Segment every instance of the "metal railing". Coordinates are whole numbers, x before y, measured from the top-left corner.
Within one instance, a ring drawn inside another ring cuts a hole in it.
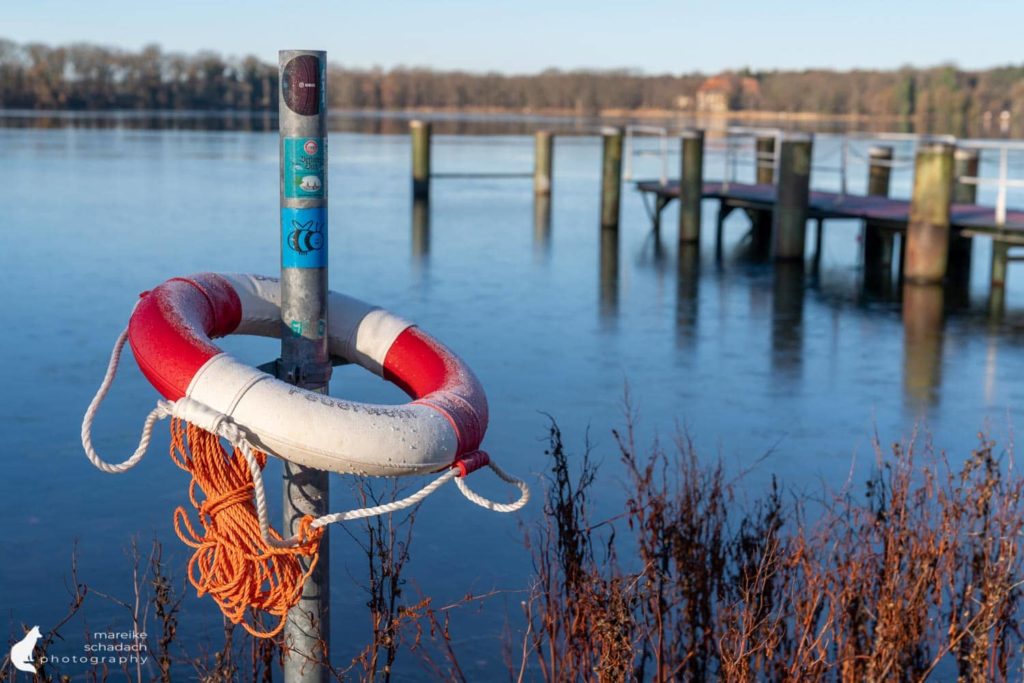
[[[837,173],[839,177],[839,197],[848,195],[848,181],[850,161],[851,157],[856,157],[871,164],[896,169],[913,167],[917,145],[922,139],[943,141],[954,145],[957,139],[952,136],[927,136],[905,133],[877,133],[856,131],[836,134],[822,133],[815,134],[815,138],[839,138],[839,164],[834,166],[821,164],[812,165],[813,170]],[[862,149],[864,143],[876,143],[879,142],[911,142],[911,152],[904,156],[894,157],[890,159],[873,158]]]
[[[661,158],[661,167],[660,184],[665,185],[668,181],[669,166],[668,161],[669,152],[668,139],[668,129],[664,127],[645,125],[627,125],[625,129],[624,152],[625,161],[624,180],[629,181],[633,180],[633,156],[656,156]],[[658,136],[660,139],[660,150],[636,149],[634,143],[634,136],[639,135]]]
[[[1011,151],[1024,152],[1024,142],[973,140],[966,140],[959,143],[959,148],[979,150],[979,173],[981,168],[980,155],[984,150],[995,150],[999,152],[998,174],[997,178],[990,178],[962,175],[957,178],[958,182],[978,186],[976,187],[997,185],[997,193],[995,211],[995,221],[998,226],[1005,225],[1007,208],[1007,194],[1009,188],[1024,188],[1024,178],[1009,178],[1009,155]]]
[[[980,176],[974,176],[960,175],[955,180],[967,184],[997,188],[995,216],[997,225],[1005,225],[1008,189],[1024,189],[1024,177],[1009,178],[1009,157],[1012,152],[1024,155],[1024,141],[961,140],[949,135],[921,135],[909,133],[879,133],[858,131],[843,133],[816,133],[815,138],[838,138],[838,162],[834,164],[823,163],[820,159],[811,166],[813,171],[839,174],[839,196],[845,196],[849,193],[848,180],[852,157],[873,165],[887,167],[894,170],[914,167],[917,146],[924,141],[943,142],[964,149],[997,151],[999,155],[997,178]],[[729,127],[724,129],[722,137],[706,137],[706,151],[724,153],[722,181],[723,189],[738,181],[742,157],[750,155],[751,164],[743,163],[744,168],[753,167],[755,175],[759,169],[771,167],[773,182],[777,179],[780,144],[784,130],[771,128]],[[669,130],[665,127],[646,125],[627,125],[625,129],[625,159],[624,180],[631,181],[634,175],[634,157],[659,157],[661,167],[660,184],[667,184],[669,169]],[[885,142],[910,143],[908,148],[890,159],[870,157],[869,144]],[[634,138],[638,136],[656,136],[660,139],[659,149],[637,149]],[[774,142],[772,152],[758,152],[756,139],[772,136]]]
[[[756,182],[757,171],[762,168],[771,168],[773,181],[777,176],[777,161],[782,131],[778,129],[743,127],[728,127],[725,131],[725,155],[723,177],[723,189],[727,190],[730,184],[737,181],[740,153],[749,147],[752,154],[752,159]],[[773,141],[773,151],[769,153],[758,152],[756,142],[757,138],[771,137]]]

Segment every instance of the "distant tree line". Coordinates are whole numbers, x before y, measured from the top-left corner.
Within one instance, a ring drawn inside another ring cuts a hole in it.
[[[276,109],[277,68],[254,57],[230,58],[208,51],[188,55],[164,51],[154,44],[136,52],[82,43],[54,47],[36,43],[22,45],[0,39],[0,108],[91,110],[118,109],[218,110],[223,109]],[[390,110],[420,108],[567,112],[590,115],[604,111],[677,110],[688,105],[706,79],[705,74],[649,75],[627,70],[597,71],[563,71],[552,69],[529,75],[437,71],[424,68],[356,69],[334,64],[329,70],[329,95],[333,108]],[[725,76],[755,78],[760,96],[735,100],[732,108],[839,115],[898,116],[923,122],[940,121],[954,130],[989,113],[1024,110],[1024,65],[969,71],[947,65],[929,68],[904,68],[888,71],[739,71]]]

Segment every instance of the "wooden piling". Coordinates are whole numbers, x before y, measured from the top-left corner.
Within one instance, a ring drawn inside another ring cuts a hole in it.
[[[775,135],[758,135],[756,138],[756,183],[770,185],[774,183],[775,149]]]
[[[864,281],[869,288],[885,290],[892,280],[893,234],[870,221],[866,221],[864,227]],[[869,158],[867,195],[887,197],[890,190],[891,164],[894,155],[892,146],[872,146],[868,151]]]
[[[410,129],[412,148],[412,190],[414,200],[421,200],[425,201],[429,199],[431,167],[431,123],[414,119],[410,124]]]
[[[905,243],[904,276],[906,282],[918,284],[932,284],[941,282],[945,277],[949,260],[950,206],[952,195],[953,167],[953,146],[944,142],[922,142],[918,150],[915,165],[915,176]]]
[[[679,222],[679,240],[681,244],[699,242],[702,213],[701,209],[703,193],[703,164],[704,130],[688,130],[681,137],[681,159]]]
[[[773,257],[777,260],[802,260],[805,254],[806,226],[808,215],[809,187],[811,166],[812,137],[805,134],[789,134],[780,143],[775,209],[773,213],[772,228]]]
[[[753,260],[762,261],[771,256],[772,212],[751,209],[746,212],[751,221],[751,240],[750,253]],[[755,180],[756,184],[770,185],[774,184],[775,158],[775,135],[760,135],[756,137],[755,147],[756,151]]]
[[[553,136],[551,132],[542,130],[535,133],[534,185],[534,193],[538,196],[547,196],[551,194],[552,184],[553,154]]]
[[[977,149],[959,148],[954,151],[954,159],[952,203],[976,204],[977,184],[962,181],[961,178],[976,178],[979,172],[980,154]],[[950,236],[949,263],[949,275],[956,289],[965,292],[969,289],[973,239],[954,234]]]
[[[891,167],[894,156],[892,146],[873,146],[868,150],[869,160],[867,195],[872,196],[879,196],[888,197],[890,189]]]
[[[601,197],[601,229],[618,230],[620,215],[620,200],[623,153],[623,129],[616,127],[607,127],[602,129],[602,174]]]

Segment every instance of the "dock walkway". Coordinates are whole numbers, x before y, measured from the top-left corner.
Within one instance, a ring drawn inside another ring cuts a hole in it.
[[[841,218],[866,220],[899,232],[904,230],[909,219],[910,201],[877,196],[868,196],[819,191],[811,191],[808,206],[809,218],[820,220]],[[997,224],[995,208],[978,205],[953,203],[951,207],[951,226],[954,230],[989,236],[1011,242],[1024,241],[1024,210],[1007,210],[1005,224]],[[703,183],[703,199],[719,199],[725,214],[735,208],[771,212],[775,203],[775,186],[766,184],[725,183],[716,181]],[[652,194],[656,197],[656,224],[664,207],[673,199],[678,199],[680,192],[679,181],[673,180],[663,184],[656,180],[636,182],[637,190]]]

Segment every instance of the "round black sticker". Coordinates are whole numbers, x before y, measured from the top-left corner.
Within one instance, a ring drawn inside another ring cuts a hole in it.
[[[301,55],[289,61],[285,66],[281,74],[282,95],[287,106],[297,114],[309,116],[318,114],[320,107],[320,68],[319,59],[314,55]]]

